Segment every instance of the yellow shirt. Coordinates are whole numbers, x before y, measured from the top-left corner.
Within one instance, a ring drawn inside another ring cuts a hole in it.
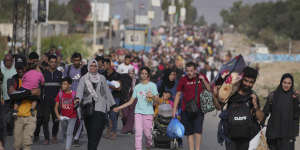
[[[17,116],[22,117],[26,117],[31,116],[31,114],[30,110],[32,105],[32,101],[28,100],[23,100],[19,106],[18,107],[18,112]],[[20,88],[22,84],[22,79],[19,79],[19,87],[17,88]]]
[[[27,117],[31,116],[31,114],[30,110],[32,105],[32,101],[30,100],[23,100],[19,106],[18,108],[18,112],[17,116],[22,117]]]

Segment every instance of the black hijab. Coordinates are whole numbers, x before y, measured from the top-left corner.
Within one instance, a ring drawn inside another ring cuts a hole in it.
[[[176,72],[176,70],[174,69],[166,69],[164,72],[164,74],[162,78],[162,83],[159,89],[159,93],[161,93],[165,91],[165,87],[166,88],[170,89],[174,87],[176,83],[176,77],[174,81],[170,81],[169,79],[169,75],[173,72],[177,73]]]
[[[281,89],[282,90],[285,92],[293,92],[294,90],[294,80],[293,76],[289,73],[285,73],[282,77],[280,83],[280,84],[277,88],[277,90]],[[287,78],[290,78],[292,82],[292,86],[291,87],[288,91],[284,91],[282,87],[283,80]]]
[[[268,138],[290,138],[295,136],[297,130],[295,125],[294,114],[294,107],[293,107],[295,99],[293,98],[294,92],[294,80],[292,75],[288,73],[287,73],[282,76],[282,77],[279,85],[275,91],[274,90],[274,95],[272,100],[271,109],[271,115],[270,120],[268,124],[267,135]],[[288,91],[284,91],[282,87],[283,80],[287,79],[285,78],[290,78],[292,82],[292,86],[291,87]]]

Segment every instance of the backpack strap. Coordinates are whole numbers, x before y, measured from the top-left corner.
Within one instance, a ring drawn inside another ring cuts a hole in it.
[[[76,95],[76,92],[72,90],[72,100],[74,100]]]
[[[62,90],[59,90],[58,97],[59,95],[59,102],[60,112],[59,112],[61,116],[62,103],[62,98],[63,94]]]
[[[71,67],[73,65],[69,65],[68,68],[67,73],[67,77],[70,77],[70,73]]]

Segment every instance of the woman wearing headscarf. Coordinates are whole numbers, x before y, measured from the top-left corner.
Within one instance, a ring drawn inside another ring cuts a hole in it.
[[[282,77],[279,85],[276,90],[270,93],[268,97],[266,105],[264,107],[263,111],[266,119],[270,114],[270,116],[267,127],[266,135],[270,150],[295,150],[295,139],[299,134],[299,125],[298,127],[299,119],[299,99],[294,91],[294,82],[293,77],[290,73],[285,73]]]
[[[107,84],[105,77],[98,73],[98,65],[96,59],[91,59],[88,64],[88,72],[81,78],[78,86],[77,91],[76,97],[80,100],[80,104],[82,111],[82,113],[87,131],[88,139],[88,150],[97,150],[98,144],[100,140],[107,121],[107,116],[106,114],[115,103],[115,102]]]
[[[172,95],[171,98],[171,100],[174,100],[176,93],[176,89],[178,82],[176,78],[176,70],[174,69],[167,69],[167,71],[166,69],[162,78],[162,80],[161,80],[157,83],[158,89],[158,91],[160,95],[161,97],[163,93],[165,91],[170,91]]]
[[[128,133],[133,133],[134,131],[134,113],[136,102],[136,100],[134,103],[126,108],[125,107],[122,111],[123,116],[122,120],[124,124],[122,129],[121,132],[125,134]],[[127,102],[130,99],[133,93],[134,88],[137,84],[138,83],[137,78],[135,74],[135,70],[134,69],[130,69],[128,72],[128,76],[129,75],[131,79],[130,81],[131,83],[128,94],[128,98]]]

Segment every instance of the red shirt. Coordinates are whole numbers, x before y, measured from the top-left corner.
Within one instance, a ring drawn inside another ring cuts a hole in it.
[[[179,83],[177,87],[177,91],[178,91],[182,92],[183,96],[183,99],[181,107],[184,112],[185,108],[186,104],[189,100],[194,99],[195,95],[196,81],[196,77],[192,79],[189,79],[186,75],[179,80]],[[200,107],[200,95],[203,89],[202,90],[202,85],[199,78],[198,89],[198,98],[197,102],[199,109]],[[199,74],[205,78],[206,82],[209,82],[205,75],[201,74]]]
[[[56,103],[59,103],[60,100],[61,110],[61,115],[64,116],[71,118],[76,118],[77,116],[76,109],[74,107],[74,100],[72,96],[72,92],[68,93],[62,92],[61,100],[58,99],[60,99],[59,96],[59,92],[55,99]]]

